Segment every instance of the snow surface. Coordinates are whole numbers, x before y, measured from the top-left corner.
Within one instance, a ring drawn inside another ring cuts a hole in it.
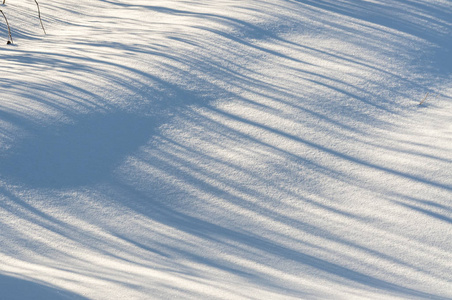
[[[438,299],[452,299],[452,1],[341,0],[218,0],[214,1],[176,0],[94,0],[41,1],[40,7],[47,36],[41,31],[34,1],[9,1],[1,7],[11,25],[14,45],[6,45],[7,29],[2,21],[0,32],[6,43],[0,49],[0,299]],[[419,106],[427,91],[430,96]]]

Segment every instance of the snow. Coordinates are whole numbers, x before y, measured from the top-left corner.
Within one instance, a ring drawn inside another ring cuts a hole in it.
[[[1,8],[9,19],[15,45],[6,45],[7,27],[1,23],[0,34],[6,38],[0,54],[0,299],[399,299],[452,299],[452,84],[452,4],[450,0],[426,1],[282,0],[210,1],[118,1],[56,0],[51,3],[39,1],[47,36],[41,30],[34,1],[8,2]],[[427,92],[430,96],[420,105]]]

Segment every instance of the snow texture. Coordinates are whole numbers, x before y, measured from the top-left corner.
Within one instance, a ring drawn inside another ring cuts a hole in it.
[[[0,33],[5,42],[0,51],[0,299],[402,299],[452,299],[452,2],[448,0],[367,0],[246,0],[188,1],[102,0],[41,1],[40,8],[47,35],[42,34],[34,1],[7,1],[1,8],[10,22],[14,44],[6,45],[7,27],[1,22]]]

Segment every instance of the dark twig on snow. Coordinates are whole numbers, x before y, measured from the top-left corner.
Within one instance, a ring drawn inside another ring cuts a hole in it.
[[[35,0],[36,6],[37,4],[38,11],[38,15],[40,22],[42,28],[44,32],[45,35],[46,33],[46,31],[45,31],[41,17],[39,5],[37,1],[38,0]]]
[[[10,27],[7,19],[5,15],[1,9],[0,11],[4,18],[6,22],[7,28],[8,28],[9,40],[8,39],[7,44],[13,44],[13,40],[11,34]]]

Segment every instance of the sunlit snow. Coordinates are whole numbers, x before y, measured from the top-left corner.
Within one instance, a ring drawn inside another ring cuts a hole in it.
[[[40,26],[34,1],[8,1],[0,7],[8,19],[14,43],[6,46],[8,31],[3,18],[0,27],[0,299],[452,299],[452,2],[448,0],[388,1],[328,0],[243,0],[193,1],[96,0],[39,1],[46,36]]]

